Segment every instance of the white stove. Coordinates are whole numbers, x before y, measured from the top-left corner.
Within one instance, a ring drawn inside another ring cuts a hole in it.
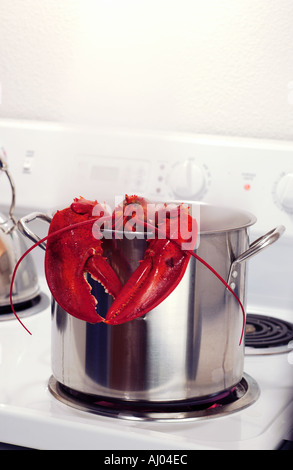
[[[288,142],[262,141],[208,136],[172,135],[105,130],[84,129],[45,123],[0,121],[0,139],[8,157],[8,164],[16,186],[16,208],[19,216],[34,210],[46,211],[54,207],[69,205],[73,197],[86,194],[88,198],[109,200],[118,195],[138,192],[150,197],[195,199],[235,206],[253,212],[259,220],[251,232],[251,240],[280,224],[285,225],[286,231],[279,241],[249,262],[247,314],[283,320],[292,326],[293,319],[293,144]],[[153,421],[118,413],[114,416],[88,412],[54,396],[48,386],[51,375],[50,296],[43,273],[43,250],[36,248],[34,252],[42,294],[39,303],[21,318],[32,333],[31,337],[10,314],[3,314],[0,320],[0,443],[38,449],[101,449],[105,450],[138,449],[158,450],[217,449],[279,449],[286,442],[293,440],[293,340],[263,348],[247,346],[244,366],[245,376],[251,378],[259,393],[253,403],[235,412],[200,418]],[[0,177],[0,188],[2,211],[9,206],[9,198]],[[277,326],[277,336],[281,329]]]

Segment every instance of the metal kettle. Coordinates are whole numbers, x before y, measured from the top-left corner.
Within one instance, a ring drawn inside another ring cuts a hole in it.
[[[10,288],[13,272],[17,262],[27,249],[25,242],[21,234],[17,228],[17,222],[14,216],[15,198],[15,187],[7,166],[4,153],[0,151],[0,171],[5,173],[9,181],[12,192],[12,198],[10,207],[8,217],[0,213],[0,307],[9,306],[10,302]],[[13,304],[17,305],[35,298],[39,293],[39,289],[38,280],[34,263],[32,258],[29,253],[20,264],[15,277],[13,288]]]

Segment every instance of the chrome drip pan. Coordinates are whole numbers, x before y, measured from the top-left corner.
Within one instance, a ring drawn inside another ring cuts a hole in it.
[[[137,402],[117,400],[110,400],[106,398],[89,395],[77,392],[61,384],[51,375],[49,382],[49,390],[54,397],[62,403],[78,410],[108,417],[129,420],[167,422],[205,419],[223,416],[239,411],[251,405],[258,399],[260,392],[258,385],[254,379],[248,375],[244,373],[242,380],[234,387],[230,390],[215,396],[204,397],[201,399],[176,402],[163,403]]]

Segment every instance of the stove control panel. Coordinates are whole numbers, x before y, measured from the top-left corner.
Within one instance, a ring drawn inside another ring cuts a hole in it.
[[[144,195],[154,200],[195,200],[235,207],[254,213],[258,220],[255,226],[258,233],[263,233],[282,223],[286,228],[286,236],[293,236],[293,143],[289,142],[183,134],[171,134],[91,129],[53,123],[7,120],[0,120],[0,147],[5,148],[9,168],[16,186],[16,208],[22,207],[34,210],[47,210],[68,205],[74,197],[81,196],[115,204],[115,197],[133,193]],[[0,173],[0,195],[1,207],[10,204],[10,193]]]

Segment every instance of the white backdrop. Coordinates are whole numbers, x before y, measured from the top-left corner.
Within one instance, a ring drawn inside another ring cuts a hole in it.
[[[233,135],[285,139],[293,139],[293,2],[287,0],[0,0],[0,85],[1,93],[0,118],[35,119],[116,127]]]

